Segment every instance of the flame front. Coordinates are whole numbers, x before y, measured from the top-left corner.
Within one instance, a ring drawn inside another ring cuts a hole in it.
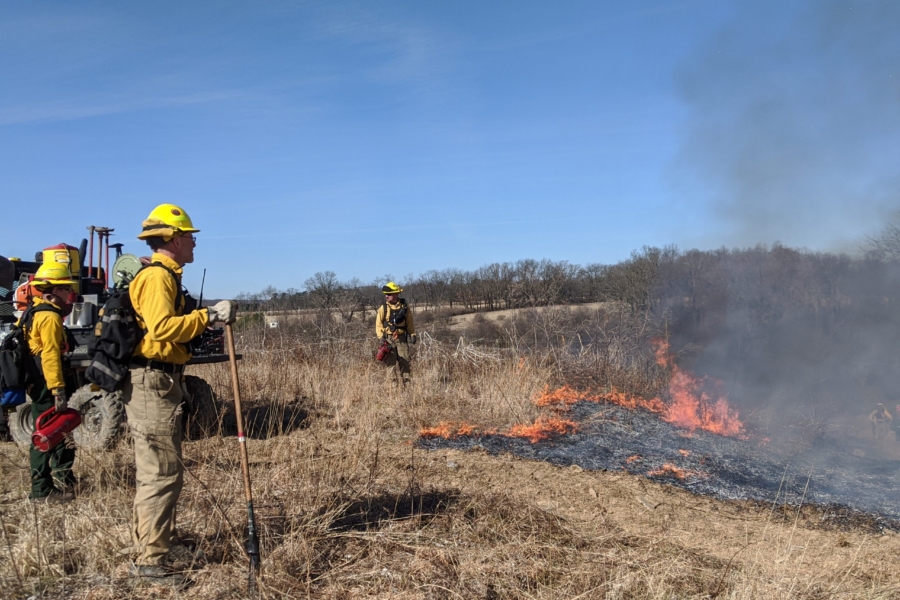
[[[698,429],[725,436],[740,436],[744,430],[744,426],[735,410],[730,407],[725,393],[717,393],[714,399],[707,390],[721,387],[721,382],[707,377],[698,377],[678,367],[671,358],[666,340],[653,341],[658,364],[671,371],[668,389],[669,404],[658,398],[647,399],[625,393],[614,389],[604,394],[590,395],[586,392],[578,391],[566,385],[551,391],[548,386],[533,400],[537,406],[564,408],[581,401],[599,402],[604,401],[633,410],[640,408],[661,415],[662,419],[678,427],[692,431]]]
[[[614,389],[606,394],[599,395],[598,399],[629,409],[634,410],[640,408],[655,413],[662,414],[666,414],[668,407],[659,398],[646,399],[636,396],[630,396]]]
[[[668,344],[664,339],[654,340],[658,364],[671,370],[671,375],[668,390],[671,400],[662,419],[676,426],[690,430],[700,429],[724,436],[738,436],[743,432],[744,426],[735,410],[730,407],[725,393],[718,394],[714,400],[705,389],[712,387],[716,388],[721,387],[721,382],[704,377],[698,377],[678,367],[671,358]]]
[[[507,432],[501,432],[496,429],[482,430],[476,426],[468,423],[440,422],[436,427],[426,427],[420,430],[420,437],[449,439],[467,436],[492,435],[499,435],[512,438],[523,438],[535,443],[547,440],[557,435],[565,435],[577,431],[577,424],[573,421],[547,415],[538,417],[532,424],[513,425]]]
[[[546,440],[555,435],[563,435],[577,431],[577,424],[573,421],[561,419],[554,417],[541,416],[537,418],[532,425],[514,425],[507,434],[502,434],[508,437],[516,437],[528,439],[531,443],[535,443]]]
[[[559,406],[560,405],[567,406],[580,401],[588,400],[597,401],[585,392],[579,392],[564,384],[563,386],[551,391],[546,386],[539,396],[534,399],[534,403],[538,406],[543,407]]]
[[[424,438],[434,438],[439,437],[445,439],[449,439],[462,436],[469,436],[477,433],[478,429],[475,425],[464,423],[442,422],[434,427],[425,427],[420,432],[420,436]]]
[[[558,413],[567,411],[568,407],[578,402],[608,402],[631,410],[642,409],[660,415],[663,420],[677,427],[691,431],[698,429],[725,436],[740,436],[745,430],[737,412],[730,407],[725,393],[710,394],[708,390],[721,388],[721,382],[707,377],[698,377],[682,369],[672,361],[667,342],[663,339],[653,340],[657,363],[671,372],[668,390],[669,403],[657,398],[648,399],[628,394],[614,389],[602,394],[592,395],[587,392],[575,390],[568,385],[552,390],[547,386],[533,399],[536,406],[553,409]],[[514,425],[506,433],[495,430],[480,430],[477,426],[465,423],[440,422],[436,427],[423,428],[420,433],[421,437],[440,437],[446,439],[462,436],[495,435],[527,439],[533,443],[543,441],[553,436],[571,433],[577,430],[577,425],[572,421],[555,416],[542,415],[531,424]]]

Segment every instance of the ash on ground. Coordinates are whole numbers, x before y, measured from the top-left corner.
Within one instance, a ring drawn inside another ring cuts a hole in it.
[[[644,411],[624,409],[613,405],[582,402],[573,406],[566,416],[578,422],[578,432],[537,443],[501,435],[463,436],[449,439],[423,438],[418,443],[423,449],[481,447],[491,454],[508,452],[518,456],[564,466],[574,465],[591,470],[621,470],[638,475],[642,475],[702,494],[728,500],[756,500],[781,505],[817,504],[845,515],[857,511],[871,514],[882,528],[900,530],[899,461],[877,458],[877,452],[860,450],[859,439],[826,438],[807,450],[789,453],[756,440],[720,436],[701,431],[690,432],[675,427]]]

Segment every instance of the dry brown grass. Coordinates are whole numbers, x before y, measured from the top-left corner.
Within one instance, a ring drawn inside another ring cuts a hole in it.
[[[897,536],[821,530],[812,518],[775,519],[765,507],[720,502],[622,473],[589,472],[478,452],[426,451],[413,445],[420,427],[443,421],[465,421],[498,428],[533,420],[540,412],[530,399],[546,385],[561,378],[560,361],[541,355],[438,344],[419,346],[410,388],[397,389],[389,372],[371,360],[372,345],[353,335],[302,342],[290,333],[250,331],[242,335],[241,383],[253,437],[249,444],[256,510],[263,546],[263,565],[257,593],[260,598],[408,598],[412,599],[589,598],[896,598],[900,593],[892,562],[900,547]],[[82,481],[78,500],[60,508],[27,503],[27,456],[10,444],[2,445],[0,598],[60,597],[96,600],[133,597],[218,599],[247,597],[247,560],[242,550],[246,516],[232,415],[224,411],[219,435],[185,443],[186,485],[179,507],[179,534],[206,554],[192,569],[193,586],[181,592],[160,588],[132,590],[127,577],[130,515],[134,473],[127,439],[108,452],[79,452],[75,469]],[[595,366],[638,386],[643,365],[624,354],[621,363],[607,357]],[[226,364],[192,368],[193,373],[206,378],[223,401],[231,398]],[[573,366],[585,369],[601,358],[581,356]]]

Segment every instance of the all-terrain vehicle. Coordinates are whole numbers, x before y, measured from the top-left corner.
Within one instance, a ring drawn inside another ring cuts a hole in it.
[[[65,262],[79,282],[77,288],[78,300],[64,321],[69,337],[69,350],[65,357],[77,380],[78,390],[69,398],[69,406],[81,412],[83,422],[72,434],[78,448],[98,450],[105,449],[115,442],[123,428],[125,414],[120,391],[106,392],[86,381],[83,376],[90,363],[88,346],[99,316],[99,310],[114,291],[126,288],[135,275],[150,260],[122,252],[122,244],[109,244],[109,238],[114,229],[90,226],[90,242],[84,238],[78,248],[64,244],[49,247],[36,254],[34,261],[0,257],[0,341],[4,338],[27,305],[33,291],[29,284],[40,264],[45,261]],[[216,419],[215,398],[207,382],[197,376],[186,376],[186,385],[193,398],[194,409],[185,420],[185,435],[214,427]],[[187,364],[204,364],[229,361],[224,351],[223,330],[209,329],[191,344],[193,358]],[[29,400],[13,409],[4,409],[3,420],[7,421],[10,437],[23,448],[29,448],[34,427]],[[115,259],[110,269],[110,249],[115,249]],[[94,238],[98,239],[95,267]],[[202,304],[202,292],[198,306]]]

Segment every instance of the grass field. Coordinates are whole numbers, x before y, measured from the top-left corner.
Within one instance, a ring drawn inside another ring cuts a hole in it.
[[[285,328],[278,332],[250,329],[239,335],[241,387],[252,434],[248,444],[257,518],[260,524],[263,563],[255,594],[260,598],[559,599],[594,598],[900,598],[896,561],[900,547],[899,536],[860,524],[844,529],[826,529],[816,507],[789,508],[751,502],[722,502],[624,473],[586,471],[477,452],[429,451],[415,447],[420,428],[444,421],[465,421],[498,428],[534,421],[542,412],[531,400],[547,386],[591,371],[621,384],[650,386],[661,375],[627,353],[606,352],[563,360],[558,354],[509,348],[501,350],[428,340],[417,347],[411,386],[398,389],[389,372],[371,359],[375,343],[361,335],[303,337]],[[186,485],[179,506],[179,534],[187,545],[202,550],[203,557],[188,566],[193,585],[182,592],[160,587],[133,590],[127,577],[134,470],[127,436],[111,451],[77,454],[76,471],[81,480],[78,499],[64,506],[34,506],[25,499],[28,489],[27,455],[11,443],[0,447],[0,526],[0,598],[171,598],[218,599],[247,597],[248,561],[241,548],[247,520],[232,415],[223,410],[222,433],[185,443]],[[227,364],[190,368],[209,381],[225,408],[232,398]]]

